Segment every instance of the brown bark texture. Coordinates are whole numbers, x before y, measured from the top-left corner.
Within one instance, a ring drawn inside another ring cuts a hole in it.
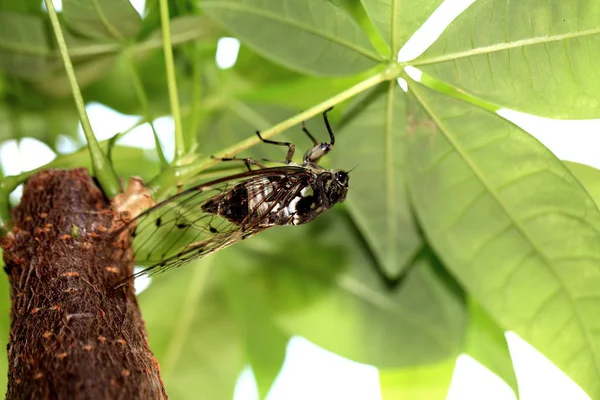
[[[118,223],[118,216],[84,169],[71,170],[47,170],[32,176],[25,186],[21,204],[13,210],[14,229],[2,243],[6,268],[11,288],[11,328],[8,350],[9,367],[7,399],[162,399],[166,397],[157,362],[149,348],[144,325],[131,284],[113,290],[116,283],[131,273],[132,262],[123,240],[110,240],[110,232]]]

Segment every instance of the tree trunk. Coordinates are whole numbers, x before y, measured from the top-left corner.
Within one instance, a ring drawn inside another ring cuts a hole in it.
[[[11,327],[8,355],[9,362],[7,399],[162,399],[166,397],[157,362],[148,346],[145,329],[131,283],[115,290],[115,283],[132,273],[132,262],[124,241],[108,240],[113,224],[118,225],[118,216],[84,169],[70,171],[48,170],[31,177],[25,187],[21,203],[13,212],[14,227],[2,244],[6,269],[11,284]]]

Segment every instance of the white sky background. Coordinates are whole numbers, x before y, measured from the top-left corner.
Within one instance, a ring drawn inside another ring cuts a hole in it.
[[[295,337],[289,344],[285,364],[268,397],[269,400],[377,400],[381,399],[377,370],[373,367],[352,362],[318,347],[303,338]],[[531,116],[509,110],[501,110],[500,114],[528,131],[550,149],[559,159],[578,162],[600,168],[600,120],[574,121],[560,121]],[[583,391],[542,355],[515,334],[508,331],[507,338],[520,386],[520,399],[525,400],[584,400],[589,398]],[[515,400],[515,396],[506,384],[484,367],[468,356],[462,354],[458,359],[447,400]],[[413,59],[435,40],[452,19],[471,4],[474,0],[446,0],[422,28],[414,36],[399,53],[399,59],[403,61]],[[38,167],[55,157],[47,146],[33,139],[23,139],[19,145],[13,140],[0,144],[0,158],[4,172],[8,174],[15,174]],[[100,139],[105,139],[131,126],[139,117],[121,115],[99,104],[89,104],[88,110],[94,131]],[[236,390],[234,400],[257,400],[258,396],[251,370],[247,368],[241,375]],[[226,37],[220,43],[217,55],[217,63],[224,68],[231,67],[235,62],[239,45],[235,40]],[[119,143],[153,148],[152,134],[148,124],[138,128]],[[173,124],[171,118],[167,117],[154,121],[168,156],[173,154]],[[61,146],[65,151],[73,148],[72,142],[65,138],[61,142]],[[137,10],[142,12],[144,0],[131,0]],[[55,7],[60,11],[60,1],[54,0]]]

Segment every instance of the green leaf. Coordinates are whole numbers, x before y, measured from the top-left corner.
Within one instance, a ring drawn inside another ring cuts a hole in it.
[[[596,205],[562,163],[535,139],[499,116],[441,95],[413,83],[409,86],[417,100],[412,103],[411,113],[414,117],[408,155],[408,180],[414,206],[424,230],[435,251],[472,296],[486,309],[502,329],[514,331],[548,357],[594,398],[600,396],[600,322],[596,316],[600,297],[600,213]]]
[[[416,31],[420,27],[442,2],[441,0],[361,0],[364,7],[367,13],[377,28],[380,34],[392,49],[392,56],[395,57],[402,46]]]
[[[382,59],[374,50],[368,39],[349,15],[340,8],[330,3],[320,0],[295,1],[291,0],[210,0],[201,2],[202,9],[257,52],[282,64],[291,69],[313,75],[341,76],[361,72],[374,66]]]
[[[166,390],[172,399],[197,399],[200,392],[205,399],[228,400],[233,398],[234,387],[238,376],[244,364],[244,359],[238,330],[232,322],[229,313],[226,294],[221,291],[217,274],[212,272],[211,263],[215,259],[207,258],[172,273],[160,276],[139,298],[150,341],[151,347],[161,366],[161,371]]]
[[[391,370],[380,370],[380,381],[382,396],[382,400],[396,400],[400,399],[421,400],[445,400],[452,378],[455,366],[455,357],[451,357],[446,360],[433,364],[410,368]]]
[[[135,37],[140,31],[142,27],[142,20],[140,16],[128,0],[63,0],[63,15],[68,27],[83,36],[98,39],[103,39],[107,38],[122,42]]]
[[[29,137],[37,139],[47,144],[54,149],[56,137],[60,134],[64,134],[76,138],[79,118],[74,108],[70,102],[57,102],[47,103],[45,109],[25,108],[15,104],[8,104],[9,102],[0,103],[0,141],[13,138],[14,139]]]
[[[366,78],[365,74],[355,75],[355,76],[339,78],[303,77],[279,83],[268,84],[245,91],[244,91],[237,96],[241,99],[261,103],[276,105],[299,110],[306,109],[333,96],[342,91],[358,83]]]
[[[410,263],[423,243],[411,211],[405,185],[404,173],[405,163],[405,141],[406,111],[405,107],[406,97],[394,81],[383,85],[377,90],[362,98],[348,113],[352,118],[348,124],[339,130],[335,150],[330,154],[335,166],[348,169],[355,167],[350,174],[350,190],[348,194],[347,205],[355,222],[379,263],[388,277],[397,278]]]
[[[223,265],[224,257],[229,256],[231,268],[223,268],[219,271],[224,277],[224,288],[230,300],[231,309],[243,339],[247,356],[253,371],[261,400],[265,398],[273,383],[278,375],[285,360],[287,344],[290,336],[283,332],[275,325],[271,313],[266,312],[267,308],[262,302],[259,294],[244,282],[243,275],[234,269],[238,258],[233,258],[229,255],[239,255],[236,251],[219,254],[219,265]]]
[[[518,385],[511,357],[506,339],[503,331],[477,302],[471,299],[470,303],[469,320],[469,325],[466,337],[464,352],[472,357],[506,382],[512,389],[517,397],[519,393]]]
[[[100,79],[109,72],[115,63],[118,55],[110,54],[108,55],[95,57],[74,65],[77,81],[80,87],[83,88]],[[45,79],[39,80],[35,83],[35,87],[42,93],[50,97],[57,98],[63,98],[71,96],[71,90],[67,76],[63,70],[58,70],[47,75]]]
[[[439,265],[431,253],[423,252],[402,282],[393,290],[385,286],[370,256],[344,216],[331,211],[308,225],[291,229],[282,228],[269,230],[244,245],[237,245],[236,249],[244,251],[244,264],[253,266],[248,275],[247,282],[256,286],[281,327],[290,335],[300,335],[320,346],[350,359],[384,368],[406,367],[435,362],[450,355],[455,356],[460,349],[465,321],[465,308],[460,294],[451,289],[438,273]]]
[[[412,64],[421,68],[425,72],[483,100],[504,107],[551,118],[598,118],[600,114],[600,77],[596,66],[600,60],[597,49],[600,45],[600,3],[595,0],[560,1],[549,3],[545,0],[515,1],[500,2],[489,0],[482,0],[476,2],[454,21],[431,47]]]
[[[50,66],[52,61],[51,54],[51,48],[44,21],[39,17],[19,13],[4,11],[0,11],[0,68],[10,74],[25,78],[38,77],[44,74]]]
[[[596,203],[598,205],[600,205],[600,171],[593,167],[586,165],[573,162],[563,161],[563,162],[584,187],[588,193]]]

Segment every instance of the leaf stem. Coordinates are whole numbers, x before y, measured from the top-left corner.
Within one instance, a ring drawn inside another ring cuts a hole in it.
[[[168,4],[167,0],[159,0],[162,34],[164,55],[171,112],[174,120],[175,136],[175,156],[174,160],[175,166],[183,158],[186,152],[185,143],[181,118],[174,64],[171,40],[171,36],[169,14]]]
[[[44,0],[46,5],[52,26],[55,35],[72,93],[73,98],[76,105],[89,150],[92,162],[93,174],[98,180],[102,189],[107,197],[111,198],[117,195],[121,190],[119,180],[107,157],[101,149],[95,137],[85,108],[85,104],[76,78],[74,69],[69,57],[66,44],[52,0]]]
[[[270,138],[336,105],[362,92],[387,80],[395,79],[403,71],[395,63],[388,68],[370,77],[350,88],[332,97],[313,107],[290,118],[268,129],[261,132],[262,137],[266,139]],[[220,162],[214,158],[206,158],[195,163],[173,168],[165,171],[150,182],[148,186],[154,194],[156,200],[160,200],[166,193],[168,189],[180,184],[184,184],[193,177],[205,169]],[[254,135],[214,155],[216,158],[226,157],[232,157],[240,152],[260,143],[260,139]]]
[[[131,70],[133,86],[142,110],[144,118],[149,124],[152,130],[155,142],[155,146],[161,169],[165,169],[169,166],[161,146],[159,138],[153,123],[153,118],[150,114],[149,106],[147,96],[142,82],[137,71],[131,50],[126,51]]]

